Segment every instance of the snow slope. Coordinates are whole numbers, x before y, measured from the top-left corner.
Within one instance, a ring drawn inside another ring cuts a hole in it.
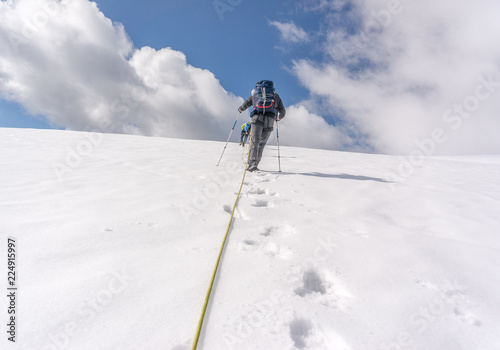
[[[388,349],[485,350],[500,349],[500,238],[500,156],[427,157],[407,171],[409,162],[400,157],[281,147],[282,174],[277,172],[276,146],[266,148],[260,172],[247,174],[198,349],[346,349],[359,350]],[[211,275],[243,173],[245,157],[242,148],[230,142],[220,166],[216,167],[224,143],[50,130],[0,129],[0,257],[4,294],[7,290],[7,236],[16,239],[17,258],[16,345],[2,332],[1,349],[190,349]],[[0,298],[0,319],[5,328],[9,321],[7,296]]]

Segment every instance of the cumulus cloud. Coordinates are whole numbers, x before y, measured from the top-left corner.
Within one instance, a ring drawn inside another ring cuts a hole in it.
[[[227,131],[227,126],[234,118],[237,107],[242,103],[242,99],[226,92],[211,72],[187,64],[185,54],[168,48],[157,50],[147,47],[136,50],[121,24],[113,23],[100,12],[95,3],[84,0],[26,0],[20,1],[8,0],[0,2],[0,43],[2,50],[0,57],[0,95],[5,99],[20,103],[32,114],[44,115],[54,124],[74,130],[98,130],[121,133],[134,133],[147,135],[205,139],[223,139]]]
[[[492,0],[480,0],[475,2],[446,0],[435,2],[429,0],[411,1],[354,0],[346,13],[338,14],[351,19],[347,25],[331,23],[324,34],[324,52],[329,56],[321,62],[304,59],[294,61],[293,70],[303,85],[309,89],[314,103],[321,104],[322,108],[343,111],[336,116],[352,130],[356,130],[375,151],[386,153],[410,153],[416,148],[419,141],[431,138],[436,129],[444,132],[443,141],[436,149],[435,153],[485,153],[500,152],[500,139],[491,131],[500,129],[500,48],[498,36],[500,25],[496,15],[500,9],[500,3]],[[328,2],[322,1],[323,7]]]
[[[271,21],[269,24],[277,28],[280,32],[282,39],[285,41],[294,43],[305,42],[309,40],[307,33],[301,28],[296,25],[292,22],[286,23],[282,23],[275,21]]]
[[[352,141],[343,130],[339,129],[334,126],[329,124],[319,115],[309,112],[306,106],[298,104],[288,107],[286,117],[279,123],[280,133],[280,144],[292,146],[329,149],[342,149],[347,145],[352,144]]]

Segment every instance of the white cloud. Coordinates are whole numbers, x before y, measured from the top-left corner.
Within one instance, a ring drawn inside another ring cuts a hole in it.
[[[315,62],[305,59],[296,61],[293,68],[298,78],[310,90],[313,102],[322,103],[323,107],[342,111],[343,122],[367,137],[365,141],[377,151],[388,153],[409,153],[416,149],[416,141],[431,137],[434,130],[441,129],[446,133],[446,140],[436,148],[436,153],[483,153],[500,152],[500,139],[491,131],[500,129],[500,48],[498,36],[500,25],[496,15],[500,9],[500,3],[492,0],[481,0],[474,2],[445,0],[437,2],[426,0],[416,2],[407,0],[389,2],[378,0],[369,1],[355,0],[348,16],[358,19],[360,26],[358,32],[352,35],[352,29],[331,25],[326,34],[324,48],[329,57],[322,62]],[[484,86],[484,79],[493,81]]]
[[[296,25],[292,22],[288,23],[282,23],[275,21],[271,21],[269,24],[275,27],[279,30],[283,40],[289,42],[295,43],[304,42],[308,42],[309,38],[306,32],[301,28]]]
[[[335,10],[339,10],[347,4],[351,0],[298,0],[297,5],[298,9],[302,11],[316,11]]]
[[[310,112],[305,106],[299,104],[288,107],[286,117],[279,123],[280,133],[280,144],[292,146],[329,149],[339,149],[344,148],[346,144],[352,144],[352,140],[350,140],[344,131],[329,124],[320,116]]]
[[[16,1],[10,0],[0,2],[0,94],[3,98],[18,102],[27,108],[30,113],[44,115],[54,124],[76,130],[100,129],[104,131],[135,133],[148,135],[205,139],[224,139],[228,126],[235,117],[237,107],[242,103],[242,99],[226,92],[211,72],[188,65],[183,53],[167,48],[157,51],[148,47],[135,50],[122,25],[113,23],[100,12],[95,3],[84,0],[30,0]]]

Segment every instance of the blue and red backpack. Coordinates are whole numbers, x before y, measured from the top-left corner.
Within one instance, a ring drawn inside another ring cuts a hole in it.
[[[270,112],[276,115],[277,114],[275,106],[275,92],[274,85],[273,81],[263,80],[256,83],[255,88],[252,92],[253,109],[251,112],[251,116],[257,113],[264,113]]]

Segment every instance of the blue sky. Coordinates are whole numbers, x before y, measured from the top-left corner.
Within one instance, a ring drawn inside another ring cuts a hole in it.
[[[41,116],[38,118],[31,116],[26,112],[22,106],[17,103],[4,100],[0,98],[0,127],[28,128],[38,128],[42,129],[51,127]]]
[[[298,43],[290,43],[283,40],[279,30],[271,25],[271,21],[286,22],[293,22],[298,26],[310,32],[318,32],[324,19],[321,13],[306,10],[296,2],[275,2],[260,0],[253,1],[243,0],[236,6],[228,5],[239,1],[218,1],[228,7],[222,7],[217,11],[215,1],[191,0],[175,2],[169,1],[148,0],[140,2],[130,1],[122,2],[105,0],[97,2],[101,10],[111,19],[122,23],[136,47],[150,46],[156,49],[170,47],[186,54],[188,63],[196,67],[210,70],[227,90],[239,96],[247,97],[256,81],[264,79],[274,80],[281,96],[291,105],[304,99],[309,93],[289,71],[293,59],[321,57],[323,54],[318,41],[302,41]]]
[[[287,116],[280,124],[280,141],[287,145],[349,151],[412,155],[500,153],[500,142],[494,130],[500,130],[500,39],[499,2],[495,0],[442,0],[438,2],[431,0],[292,0],[277,2],[258,0],[113,1],[65,0],[4,0],[0,5],[0,127],[55,128],[195,139],[225,140],[242,101],[248,97],[255,81],[272,79],[287,108]]]

